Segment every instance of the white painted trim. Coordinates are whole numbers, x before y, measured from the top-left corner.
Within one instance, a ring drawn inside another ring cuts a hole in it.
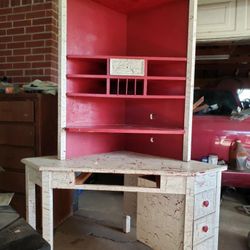
[[[191,157],[191,146],[192,134],[193,104],[194,79],[195,73],[195,61],[196,41],[196,37],[197,15],[197,7],[198,5],[197,0],[192,0],[190,1],[189,10],[189,22],[188,41],[187,64],[187,74],[186,87],[185,110],[184,125],[185,133],[183,143],[183,161],[190,161]]]
[[[64,128],[66,127],[66,86],[67,82],[66,75],[66,67],[67,63],[66,59],[67,51],[67,0],[58,0],[59,6],[58,5],[59,12],[58,17],[59,15],[59,39],[58,43],[59,49],[58,60],[59,70],[58,103],[58,159],[63,160],[66,158],[66,132]]]
[[[51,250],[53,250],[53,242],[54,234],[53,229],[54,231],[53,222],[53,191],[51,183],[51,172],[42,172],[42,226],[43,238],[50,244],[51,248]]]
[[[36,195],[35,184],[32,179],[32,171],[36,171],[34,169],[27,166],[26,165],[25,169],[26,195],[26,219],[29,224],[36,230]]]
[[[193,249],[193,233],[194,213],[194,205],[195,200],[194,195],[194,177],[188,177],[186,181],[186,190],[185,205],[185,209],[184,228],[184,243],[183,248],[184,250],[188,250]]]

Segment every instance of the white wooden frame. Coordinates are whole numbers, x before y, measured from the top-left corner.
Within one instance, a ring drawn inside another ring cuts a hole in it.
[[[66,76],[67,68],[67,62],[66,58],[67,54],[67,0],[58,0],[59,6],[59,15],[58,13],[59,21],[59,42],[58,40],[59,47],[59,51],[58,55],[59,59],[59,76],[58,99],[58,159],[62,160],[66,160],[66,133],[65,129],[66,125],[66,87],[67,81]]]
[[[183,161],[191,161],[191,152],[192,132],[193,110],[193,97],[194,87],[195,67],[195,63],[196,41],[196,37],[197,15],[197,7],[198,5],[197,0],[190,0],[189,7],[189,19],[188,36],[188,40],[187,63],[187,69],[186,74],[187,78],[186,83],[186,88],[185,107],[184,128],[185,132],[183,144]]]
[[[219,213],[219,195],[221,171],[225,170],[225,167],[214,166],[195,161],[185,162],[173,160],[128,152],[125,151],[106,154],[101,154],[86,157],[79,159],[63,161],[58,160],[54,157],[39,157],[21,160],[26,166],[26,197],[27,219],[31,226],[36,227],[36,218],[35,213],[36,209],[35,194],[35,185],[42,186],[42,214],[43,236],[51,245],[51,250],[53,250],[53,189],[76,189],[108,191],[137,192],[167,194],[186,194],[184,226],[184,250],[193,249],[193,234],[195,195],[208,189],[217,187],[217,203],[216,208],[217,212],[216,217],[216,233],[218,233]],[[80,172],[85,173],[91,172],[96,173],[123,174],[138,175],[151,175],[160,176],[160,186],[156,188],[141,187],[137,185],[133,187],[129,186],[96,185],[88,184],[77,185],[75,174]],[[121,163],[116,159],[122,159]],[[215,239],[218,240],[218,235]]]

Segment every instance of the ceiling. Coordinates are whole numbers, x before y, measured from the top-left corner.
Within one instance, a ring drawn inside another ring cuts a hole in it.
[[[173,1],[177,1],[175,0],[93,0],[93,1],[101,4],[107,7],[126,14],[143,10],[145,10]]]

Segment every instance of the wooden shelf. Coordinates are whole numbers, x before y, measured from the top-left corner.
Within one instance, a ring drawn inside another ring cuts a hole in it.
[[[69,132],[75,132],[82,133],[80,132],[89,133],[105,133],[136,134],[150,134],[179,135],[183,135],[184,133],[184,129],[173,128],[155,127],[151,127],[131,125],[100,125],[98,126],[69,126],[65,129]]]
[[[76,93],[67,93],[67,97],[77,97],[82,98],[80,97],[95,98],[108,98],[127,99],[174,99],[181,100],[185,99],[185,96],[183,95],[124,95],[108,94],[110,95],[104,94],[94,94]]]

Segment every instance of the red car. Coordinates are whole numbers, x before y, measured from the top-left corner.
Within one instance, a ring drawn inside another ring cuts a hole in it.
[[[225,80],[219,84],[216,88],[210,89],[195,89],[194,100],[196,101],[204,95],[205,103],[214,108],[211,108],[194,115],[193,120],[192,154],[192,159],[201,160],[201,158],[210,154],[215,154],[219,156],[219,159],[222,159],[228,162],[229,156],[229,148],[232,142],[238,139],[240,139],[244,146],[250,151],[250,117],[243,120],[237,120],[231,119],[231,114],[233,110],[246,109],[250,108],[250,87],[246,88],[243,86],[250,86],[250,82],[244,82],[237,80]],[[246,187],[250,187],[250,172],[242,172],[228,171],[223,173],[223,186]]]

